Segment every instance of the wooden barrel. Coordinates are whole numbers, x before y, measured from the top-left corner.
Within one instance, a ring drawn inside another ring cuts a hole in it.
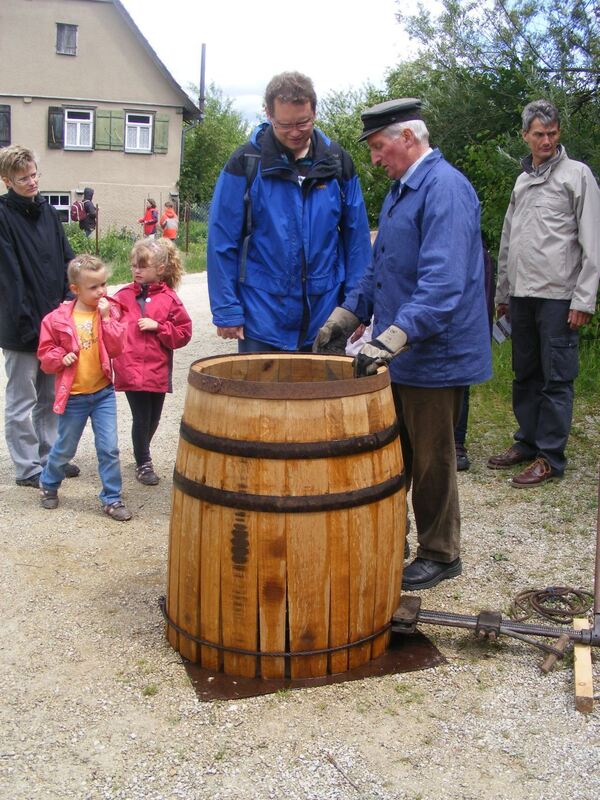
[[[173,484],[166,611],[168,640],[184,657],[212,670],[238,676],[272,678],[307,678],[347,671],[383,654],[389,639],[389,623],[399,601],[405,535],[406,501],[402,460],[388,370],[381,367],[376,375],[354,380],[351,359],[340,356],[277,353],[221,356],[197,360],[190,368]]]

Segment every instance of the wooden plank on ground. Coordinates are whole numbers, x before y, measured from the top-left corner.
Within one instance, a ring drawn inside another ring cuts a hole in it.
[[[575,701],[575,705],[577,710],[584,713],[591,713],[593,710],[593,681],[592,670],[591,649],[590,645],[575,643],[574,648]],[[587,619],[581,618],[574,618],[573,625],[575,630],[589,630],[589,625]]]

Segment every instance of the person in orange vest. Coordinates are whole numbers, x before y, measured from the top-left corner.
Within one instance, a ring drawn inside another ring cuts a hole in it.
[[[143,232],[145,237],[153,237],[155,234],[158,221],[158,213],[156,209],[156,201],[149,197],[146,202],[146,210],[144,216],[137,221],[143,225]]]
[[[160,219],[160,223],[163,233],[163,237],[174,240],[177,237],[179,220],[172,201],[166,201],[164,205],[164,211]]]

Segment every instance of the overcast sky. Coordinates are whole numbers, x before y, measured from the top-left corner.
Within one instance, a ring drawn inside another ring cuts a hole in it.
[[[298,70],[313,78],[318,97],[330,91],[361,87],[367,81],[382,87],[385,72],[409,54],[408,40],[395,18],[396,0],[304,0],[297,2],[282,0],[135,0],[121,0],[144,35],[178,83],[187,90],[191,84],[199,86],[201,43],[206,43],[206,84],[214,83],[235,101],[235,107],[254,123],[261,110],[264,88],[273,75],[285,70]]]

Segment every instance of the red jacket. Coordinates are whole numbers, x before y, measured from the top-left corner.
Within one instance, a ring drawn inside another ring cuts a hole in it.
[[[73,311],[77,299],[63,303],[57,308],[45,316],[42,322],[37,356],[45,373],[56,374],[54,412],[58,414],[64,413],[77,369],[77,363],[66,368],[61,360],[69,352],[79,353],[80,345],[73,319]],[[108,379],[112,382],[111,358],[118,356],[125,348],[127,326],[121,321],[122,311],[120,304],[109,297],[110,315],[107,320],[100,318],[101,323],[98,327],[99,350],[102,370]]]
[[[115,296],[123,308],[128,327],[127,349],[114,362],[116,390],[124,391],[172,392],[172,372],[173,350],[184,346],[190,341],[192,333],[192,325],[189,315],[176,293],[163,282],[150,284],[147,288],[148,296],[144,306],[144,316],[155,320],[160,324],[157,331],[140,331],[137,324],[142,314],[137,298],[142,291],[142,286],[134,282],[122,288]]]
[[[164,238],[173,239],[177,237],[179,221],[176,212],[170,208],[166,208],[160,218],[160,224],[163,232],[162,234]]]
[[[158,213],[156,209],[151,207],[147,209],[143,217],[138,220],[139,223],[143,223],[143,232],[145,236],[149,236],[155,233],[158,222]]]

